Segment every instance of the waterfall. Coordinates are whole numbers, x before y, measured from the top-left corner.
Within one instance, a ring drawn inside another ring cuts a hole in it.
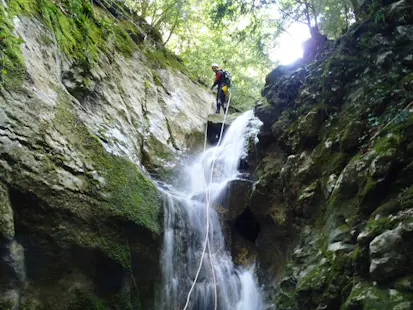
[[[192,293],[188,309],[195,310],[214,310],[214,291],[212,267],[214,271],[217,285],[218,305],[218,310],[260,310],[264,308],[258,288],[252,270],[241,270],[235,267],[225,245],[224,235],[222,229],[219,215],[213,207],[216,201],[229,181],[233,180],[239,175],[238,168],[240,158],[245,150],[248,132],[254,133],[257,129],[252,125],[253,113],[249,111],[238,117],[227,130],[220,145],[208,148],[188,164],[182,173],[183,184],[175,189],[169,189],[163,193],[164,205],[164,241],[162,257],[163,281],[163,294],[158,302],[157,309],[170,310],[183,309],[201,259],[206,233],[206,185],[208,185],[210,201],[209,216],[209,240],[211,251],[211,257],[206,250],[200,275]],[[215,168],[211,167],[214,161]]]

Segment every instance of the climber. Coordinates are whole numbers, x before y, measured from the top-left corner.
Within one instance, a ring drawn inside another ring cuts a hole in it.
[[[211,88],[212,91],[215,86],[218,86],[217,96],[216,99],[217,104],[216,102],[217,107],[216,114],[220,114],[220,108],[222,105],[224,113],[226,112],[227,104],[229,96],[229,87],[231,87],[231,84],[230,73],[226,70],[219,69],[219,65],[217,64],[212,64],[211,66],[212,70],[216,73],[216,77],[214,83]]]

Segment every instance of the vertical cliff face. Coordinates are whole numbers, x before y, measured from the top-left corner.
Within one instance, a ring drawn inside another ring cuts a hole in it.
[[[278,309],[411,309],[413,305],[412,239],[413,235],[412,167],[413,151],[413,78],[413,9],[411,1],[402,0],[382,6],[374,16],[354,25],[337,42],[327,42],[314,61],[279,67],[268,75],[263,94],[270,104],[256,107],[255,113],[263,122],[257,147],[249,153],[257,180],[249,199],[249,209],[260,225],[260,233],[256,241],[259,274],[262,282],[266,285],[269,298]]]
[[[161,224],[158,191],[143,171],[165,176],[184,152],[202,143],[203,128],[213,98],[191,79],[180,62],[157,42],[157,34],[142,21],[125,19],[126,9],[115,2],[108,2],[60,1],[26,1],[15,0],[2,2],[0,9],[1,84],[0,93],[0,309],[151,309],[157,285],[160,281],[159,266]]]

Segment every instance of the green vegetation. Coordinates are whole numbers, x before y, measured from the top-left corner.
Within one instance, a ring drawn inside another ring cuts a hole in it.
[[[160,229],[158,221],[159,208],[158,203],[158,193],[156,187],[146,178],[135,164],[119,156],[114,155],[106,151],[98,138],[88,131],[84,124],[79,120],[67,102],[69,99],[65,94],[61,94],[61,102],[56,113],[56,124],[59,124],[59,130],[68,137],[76,148],[89,156],[96,170],[105,180],[103,185],[100,191],[107,193],[106,198],[109,204],[110,211],[122,215],[138,224],[145,226],[154,232],[158,234]]]
[[[12,17],[19,13],[21,9],[17,2],[12,2],[8,11],[2,4],[0,7],[0,80],[0,88],[4,84],[10,87],[17,86],[21,84],[25,77],[26,71],[24,60],[20,48],[20,44],[24,42],[20,37],[16,37],[12,32],[14,27]]]
[[[125,310],[140,309],[139,305],[132,305],[131,301],[131,297],[128,293],[119,294],[110,301],[104,301],[89,293],[82,292],[76,290],[75,297],[69,304],[68,310]]]
[[[0,8],[0,14],[3,20],[0,26],[1,47],[7,54],[5,70],[12,72],[16,71],[18,66],[22,61],[16,49],[22,41],[18,38],[13,37],[10,33],[13,28],[12,17],[19,15],[24,15],[36,17],[45,23],[53,34],[53,40],[45,36],[46,44],[50,45],[55,41],[63,53],[73,61],[86,68],[92,68],[103,54],[109,55],[115,51],[122,53],[126,56],[130,56],[137,48],[137,44],[142,44],[145,34],[139,26],[140,21],[138,17],[133,20],[116,18],[107,11],[105,7],[93,6],[91,1],[69,0],[50,1],[46,0],[18,0],[9,2],[9,9]],[[15,63],[14,68],[8,63]]]

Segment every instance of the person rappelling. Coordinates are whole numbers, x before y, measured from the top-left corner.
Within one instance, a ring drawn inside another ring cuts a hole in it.
[[[219,65],[215,63],[211,65],[212,70],[215,72],[216,76],[215,75],[215,80],[211,88],[212,91],[216,85],[218,88],[216,99],[216,105],[217,107],[216,114],[220,114],[220,109],[222,105],[222,107],[225,115],[226,111],[229,97],[229,88],[232,86],[231,77],[230,73],[226,70],[219,69]]]

